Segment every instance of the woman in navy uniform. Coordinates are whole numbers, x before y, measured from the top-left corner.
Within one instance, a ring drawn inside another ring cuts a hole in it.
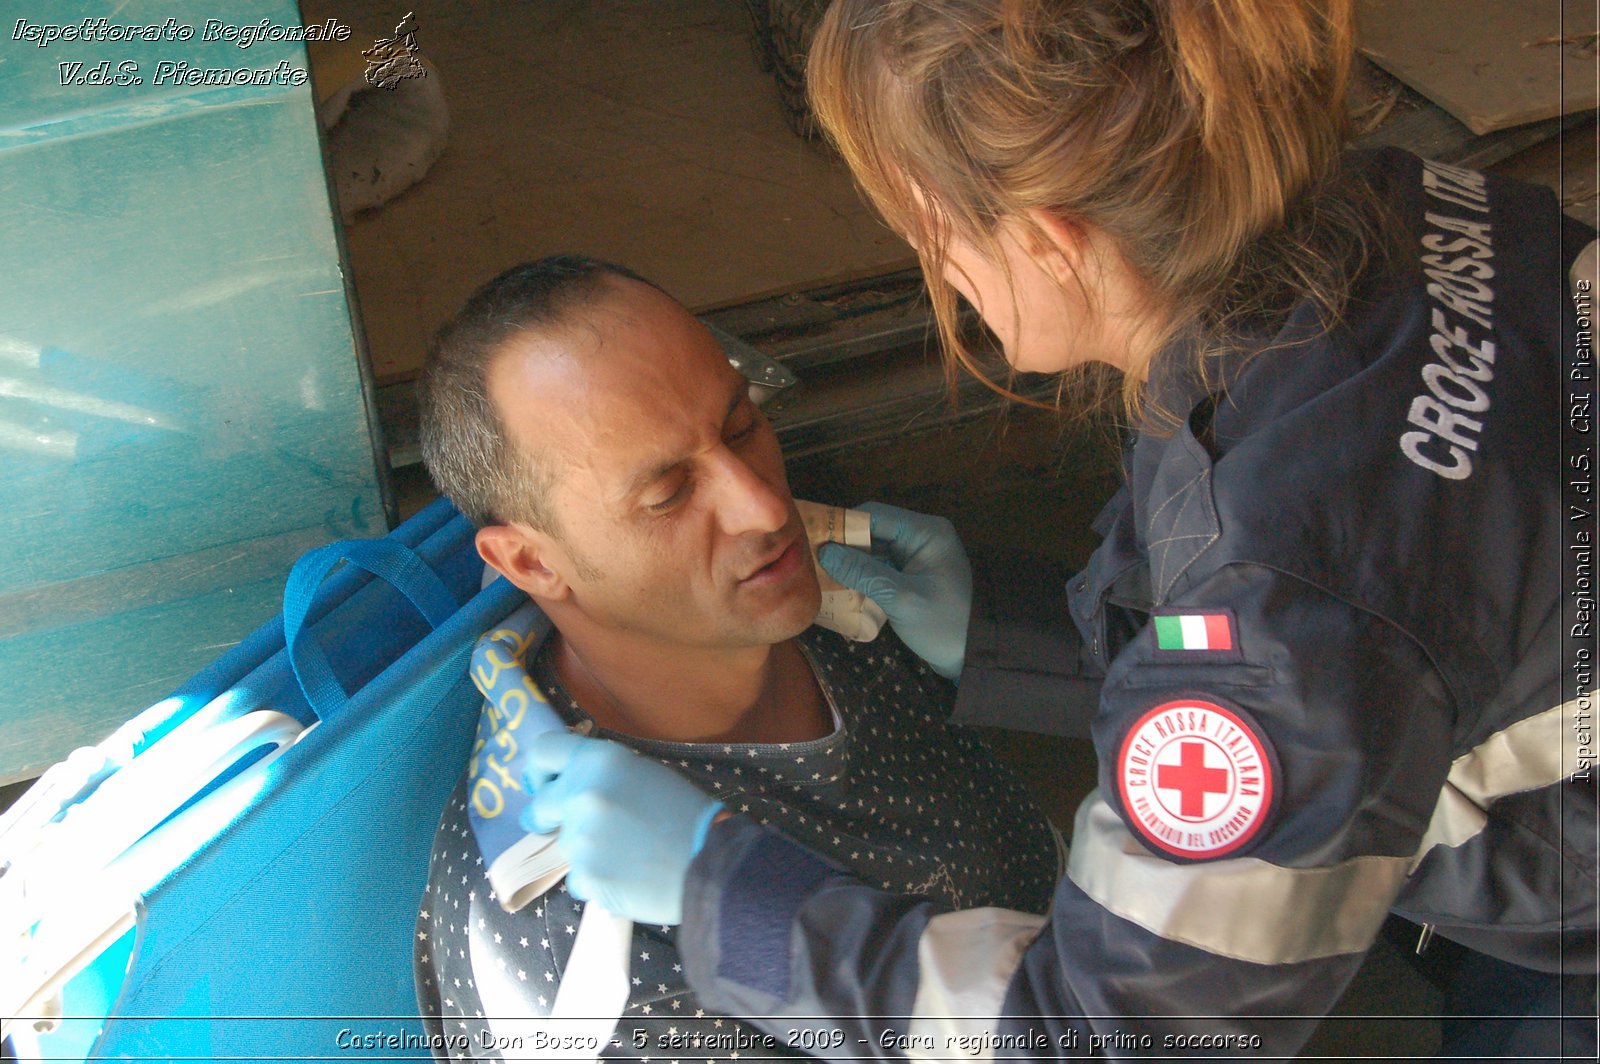
[[[1096,524],[1105,540],[1083,573],[1058,586],[1030,565],[970,564],[947,521],[876,505],[873,532],[888,561],[836,547],[823,558],[833,575],[880,601],[906,643],[960,687],[957,721],[1091,736],[1099,754],[1099,786],[1078,811],[1069,866],[1047,919],[996,910],[944,912],[925,899],[885,894],[702,796],[669,772],[587,739],[552,737],[539,749],[538,827],[565,826],[576,889],[641,918],[677,921],[689,978],[708,1005],[755,1020],[824,1057],[1293,1054],[1333,1004],[1384,927],[1410,920],[1422,958],[1443,958],[1454,981],[1445,1010],[1512,1018],[1447,1025],[1444,1053],[1594,1054],[1594,1023],[1535,1018],[1593,1011],[1596,940],[1592,686],[1592,505],[1565,508],[1563,482],[1592,483],[1593,428],[1565,398],[1593,391],[1587,312],[1593,280],[1574,266],[1595,233],[1560,214],[1551,193],[1397,152],[1348,153],[1343,94],[1353,53],[1350,5],[1231,0],[839,0],[818,32],[808,73],[817,114],[874,204],[921,256],[948,357],[977,371],[956,330],[957,293],[978,308],[1016,370],[1066,372],[1116,384],[1139,430],[1126,458],[1126,485]]]

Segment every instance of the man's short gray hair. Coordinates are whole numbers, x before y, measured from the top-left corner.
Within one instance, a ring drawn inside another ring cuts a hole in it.
[[[610,278],[623,278],[656,286],[625,267],[575,253],[543,258],[508,269],[476,291],[436,337],[422,377],[420,426],[423,461],[436,486],[478,527],[517,521],[545,531],[555,532],[548,502],[552,474],[511,440],[489,394],[487,373],[510,339],[530,330],[566,326],[573,311],[592,305],[603,293]]]

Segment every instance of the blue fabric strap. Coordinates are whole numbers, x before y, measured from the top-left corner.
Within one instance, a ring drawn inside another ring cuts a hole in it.
[[[317,592],[328,574],[344,560],[386,581],[408,598],[433,628],[440,626],[459,608],[459,603],[428,564],[410,548],[392,539],[348,540],[311,550],[297,561],[286,583],[283,614],[285,642],[290,664],[310,707],[319,719],[327,719],[349,700],[349,695],[335,676],[325,651],[303,626]]]

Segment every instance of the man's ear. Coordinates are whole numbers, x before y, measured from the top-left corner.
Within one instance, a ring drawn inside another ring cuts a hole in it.
[[[486,564],[498,571],[513,584],[535,598],[546,600],[559,600],[570,594],[570,587],[564,577],[549,564],[559,553],[552,538],[546,533],[517,523],[481,527],[475,535],[476,548]]]

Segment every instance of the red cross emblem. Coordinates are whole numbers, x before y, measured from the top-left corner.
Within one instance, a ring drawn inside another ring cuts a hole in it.
[[[1198,741],[1185,741],[1179,744],[1181,752],[1179,764],[1157,763],[1157,790],[1178,790],[1181,804],[1179,815],[1185,818],[1200,818],[1203,814],[1206,794],[1226,794],[1229,787],[1227,768],[1206,767],[1206,744]]]
[[[1270,749],[1261,731],[1241,712],[1202,698],[1185,698],[1159,704],[1143,714],[1125,736],[1118,760],[1118,783],[1126,821],[1147,843],[1170,854],[1193,859],[1213,858],[1238,850],[1255,836],[1266,819],[1274,797],[1274,772]]]

